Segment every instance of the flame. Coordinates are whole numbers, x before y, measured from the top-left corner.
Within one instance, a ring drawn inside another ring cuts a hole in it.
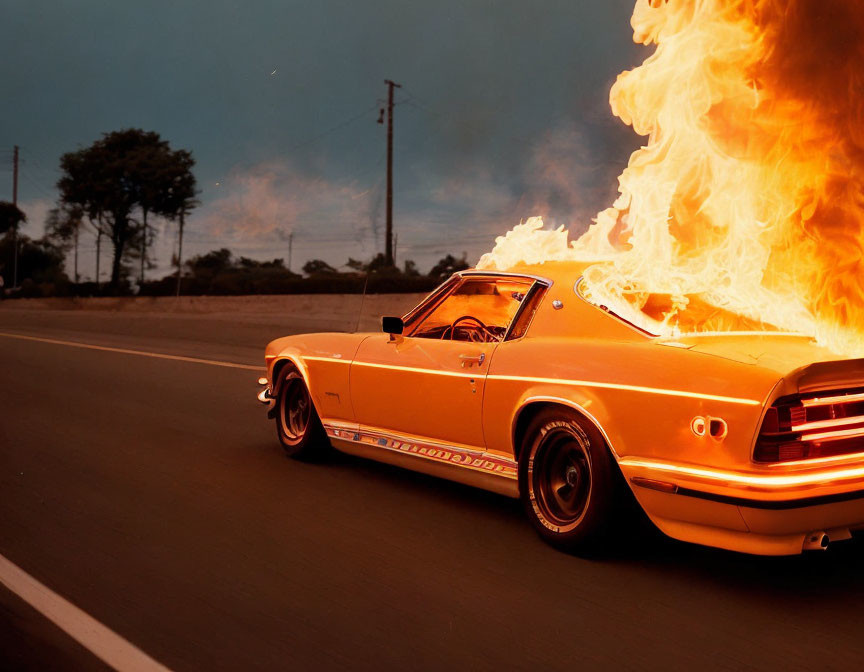
[[[503,269],[517,264],[567,259],[594,262],[584,273],[588,295],[654,333],[748,329],[777,329],[808,334],[835,352],[864,357],[864,277],[861,257],[864,225],[864,2],[847,0],[638,0],[631,20],[635,41],[657,48],[640,66],[619,76],[610,93],[611,111],[647,139],[619,178],[619,195],[613,206],[599,213],[587,232],[571,243],[565,230],[543,231],[540,218],[532,218],[497,240],[493,251],[481,258],[479,266]]]

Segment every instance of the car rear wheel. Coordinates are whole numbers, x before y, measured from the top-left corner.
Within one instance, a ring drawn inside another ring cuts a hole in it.
[[[618,472],[600,432],[574,411],[562,408],[548,408],[540,411],[527,428],[519,462],[519,477],[520,495],[528,518],[541,537],[554,546],[566,551],[585,551],[598,548],[614,535],[614,521],[618,507],[616,502]]]
[[[311,399],[309,391],[301,374],[291,365],[286,365],[279,373],[276,388],[276,413],[277,435],[286,453],[293,458],[307,460],[320,458],[326,453],[329,443]]]

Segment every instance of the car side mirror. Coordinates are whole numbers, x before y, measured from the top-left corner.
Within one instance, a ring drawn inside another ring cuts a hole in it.
[[[382,318],[382,332],[394,335],[402,335],[404,328],[404,323],[401,317],[386,316]]]

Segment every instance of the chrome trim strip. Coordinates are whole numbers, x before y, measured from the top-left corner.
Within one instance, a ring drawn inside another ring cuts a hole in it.
[[[864,436],[864,427],[859,427],[850,429],[819,432],[812,434],[805,434],[800,437],[800,441],[833,441],[848,438],[852,438]]]
[[[500,342],[507,342],[524,338],[535,318],[537,312],[542,304],[543,295],[550,287],[537,279],[529,288],[506,330]],[[517,324],[523,313],[538,294],[540,295],[538,302],[522,336],[518,339],[511,339],[510,337],[516,324]]]
[[[859,394],[841,395],[834,396],[808,399],[802,399],[801,402],[804,407],[848,403],[858,401],[864,401],[864,393],[857,393]]]
[[[534,280],[550,287],[554,284],[551,279],[536,275],[531,274],[510,272],[492,271],[470,269],[456,273],[461,277],[470,276],[491,276],[514,277]]]
[[[370,446],[380,449],[421,458],[428,460],[516,480],[518,473],[517,463],[511,459],[477,450],[437,443],[408,436],[403,436],[372,429],[346,429],[322,422],[329,438]]]
[[[763,463],[753,463],[772,469],[776,469],[786,467],[817,467],[823,464],[841,463],[858,464],[864,462],[864,452],[858,452],[856,453],[844,453],[827,457],[815,458],[809,458],[785,462]]]
[[[864,423],[864,416],[859,415],[850,417],[836,418],[819,421],[815,421],[798,425],[792,425],[790,431],[798,432],[835,427],[840,427],[860,423]]]
[[[334,428],[353,432],[358,430],[360,424],[356,422],[351,422],[326,418],[322,418],[322,424],[326,426],[330,426]]]

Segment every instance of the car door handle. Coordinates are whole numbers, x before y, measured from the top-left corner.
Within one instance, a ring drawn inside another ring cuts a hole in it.
[[[462,367],[470,366],[474,363],[481,365],[485,360],[485,353],[481,353],[477,356],[461,354],[459,357]]]

